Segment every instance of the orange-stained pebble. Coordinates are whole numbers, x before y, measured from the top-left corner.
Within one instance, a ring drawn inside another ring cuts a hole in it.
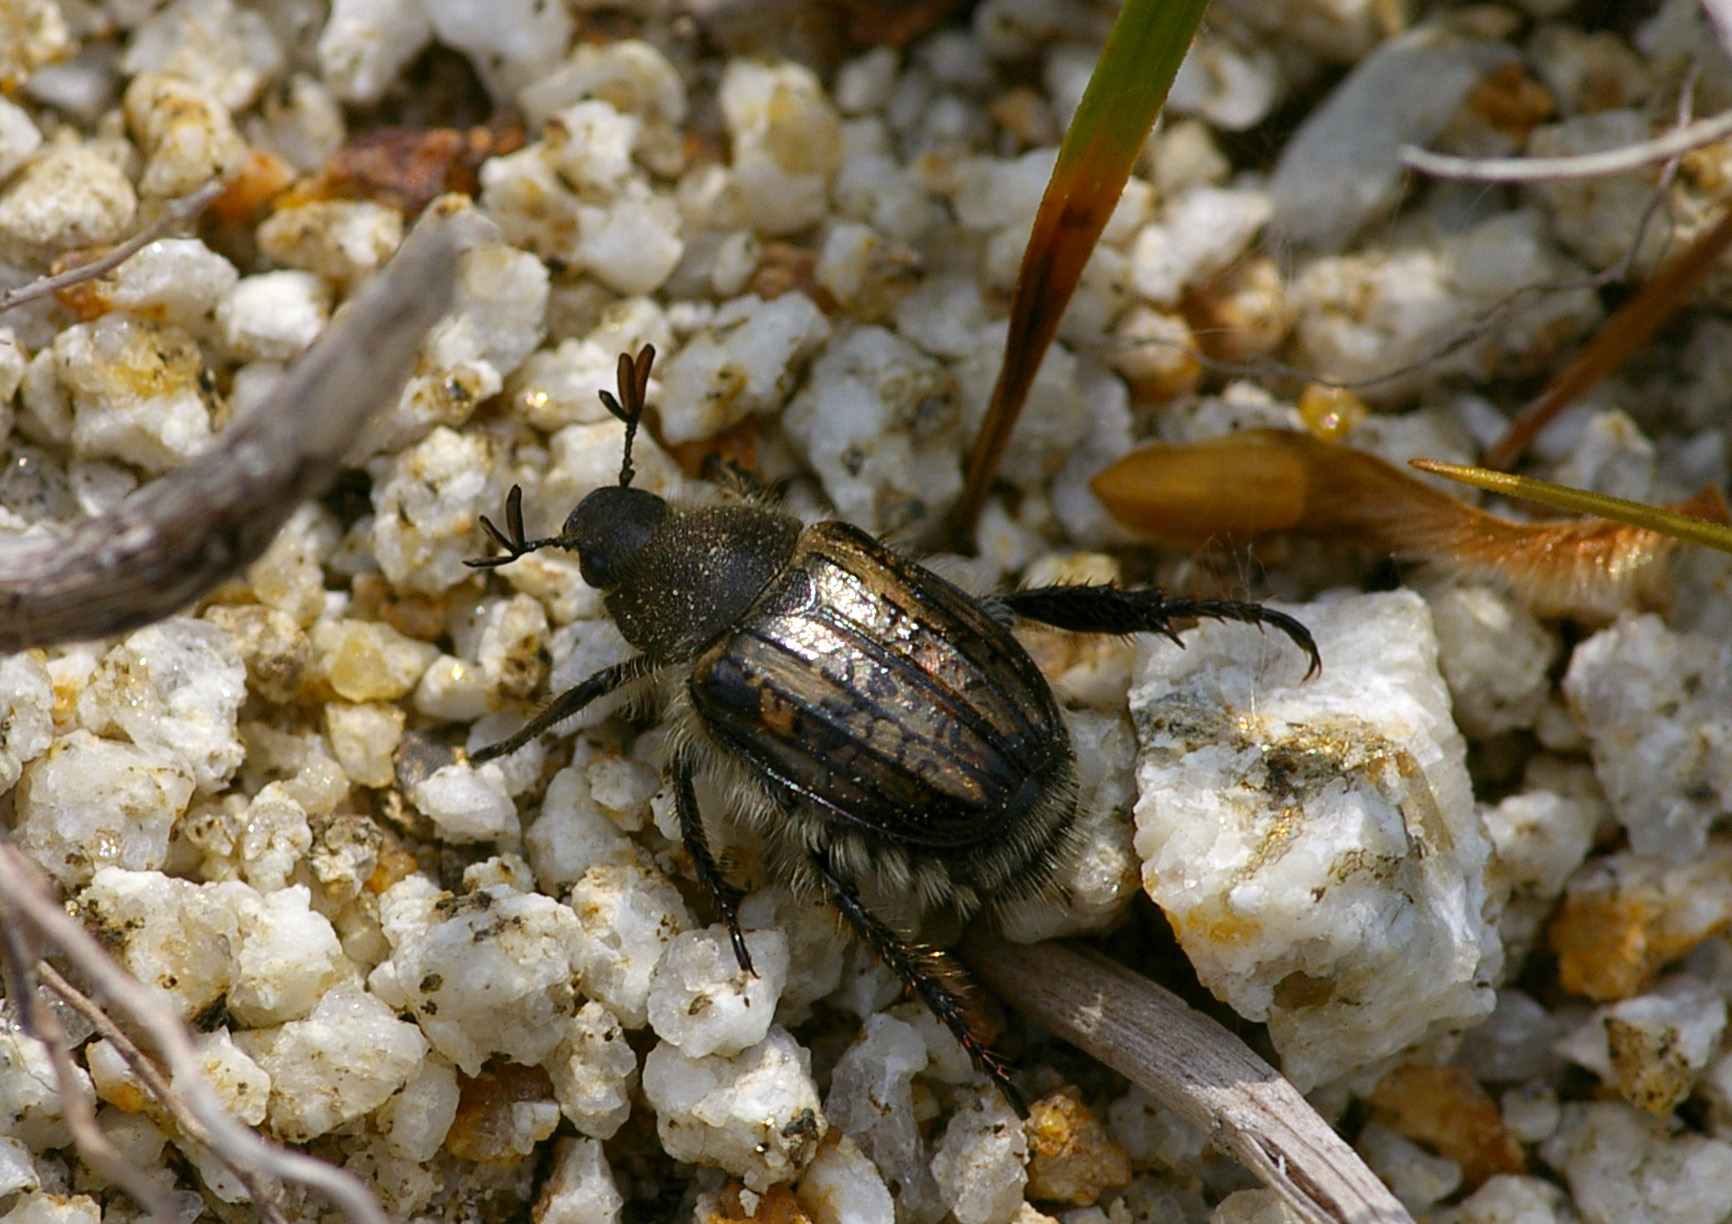
[[[1640,993],[1655,980],[1664,967],[1732,922],[1732,845],[1718,840],[1697,860],[1673,866],[1623,852],[1599,860],[1573,877],[1547,932],[1549,944],[1558,957],[1558,978],[1565,990],[1598,1002],[1611,1002]]]
[[[713,1210],[703,1217],[704,1224],[813,1224],[811,1217],[805,1213],[793,1191],[785,1184],[774,1185],[760,1195],[734,1182],[721,1194]]]
[[[1296,322],[1296,312],[1287,295],[1279,266],[1267,256],[1254,254],[1240,260],[1204,284],[1186,292],[1181,307],[1204,352],[1217,360],[1243,362],[1269,355],[1280,347]]]
[[[1391,1071],[1380,1080],[1369,1100],[1379,1119],[1391,1129],[1457,1163],[1469,1188],[1476,1187],[1495,1174],[1521,1172],[1526,1164],[1519,1141],[1505,1128],[1498,1104],[1466,1070],[1451,1066],[1407,1065]]]
[[[1032,1199],[1078,1206],[1094,1204],[1107,1192],[1128,1185],[1133,1176],[1129,1156],[1082,1100],[1077,1089],[1069,1086],[1032,1105],[1024,1128],[1029,1148],[1027,1195]]]
[[[533,1152],[535,1144],[548,1137],[557,1126],[560,1115],[550,1078],[543,1068],[493,1061],[474,1078],[459,1075],[460,1093],[458,1108],[443,1146],[451,1155],[489,1165],[510,1167]],[[524,1105],[543,1107],[524,1109]]]
[[[296,170],[288,161],[273,153],[253,146],[240,171],[221,194],[210,205],[208,211],[218,221],[245,223],[255,219],[272,200],[288,189],[296,177]]]

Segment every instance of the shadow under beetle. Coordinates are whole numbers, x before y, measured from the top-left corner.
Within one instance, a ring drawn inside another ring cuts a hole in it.
[[[505,554],[468,563],[493,568],[550,545],[577,552],[584,581],[603,591],[606,608],[637,654],[562,693],[517,733],[472,755],[476,764],[510,753],[607,693],[659,676],[672,740],[670,772],[682,838],[696,873],[725,923],[741,970],[753,971],[736,913],[737,895],[719,871],[696,800],[694,776],[714,770],[737,805],[729,817],[762,840],[771,869],[799,892],[820,893],[939,1019],[1021,1113],[1022,1103],[1005,1067],[971,1029],[954,975],[937,956],[910,943],[867,908],[861,890],[869,886],[931,906],[949,903],[963,916],[1047,889],[1064,852],[1077,804],[1075,756],[1052,688],[1008,628],[1016,616],[1084,633],[1158,632],[1177,642],[1172,618],[1207,617],[1276,627],[1320,666],[1315,641],[1297,619],[1254,603],[1166,597],[1158,590],[1063,584],[977,599],[844,521],[804,525],[791,514],[745,499],[681,506],[632,486],[631,444],[642,415],[653,352],[620,357],[617,398],[603,391],[602,402],[626,427],[620,483],[588,493],[554,537],[531,540],[524,535],[519,487],[507,499],[504,532],[484,517],[480,523]]]

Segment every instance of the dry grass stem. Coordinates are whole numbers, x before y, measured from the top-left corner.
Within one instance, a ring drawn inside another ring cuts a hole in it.
[[[973,973],[1002,999],[1143,1088],[1258,1176],[1304,1220],[1317,1224],[1412,1224],[1412,1216],[1290,1083],[1218,1023],[1200,1014],[1166,990],[1095,951],[1055,942],[1018,947],[984,934],[971,940],[964,957]]]
[[[213,179],[194,191],[169,203],[159,217],[132,237],[117,245],[100,257],[55,275],[42,277],[0,295],[0,313],[99,277],[118,267],[151,243],[195,217],[224,191],[226,184],[221,179]]]
[[[1627,173],[1672,159],[1690,151],[1732,135],[1732,110],[1677,126],[1656,138],[1601,152],[1554,157],[1471,158],[1438,153],[1411,145],[1403,146],[1400,156],[1405,167],[1432,177],[1487,182],[1520,183],[1598,177]]]

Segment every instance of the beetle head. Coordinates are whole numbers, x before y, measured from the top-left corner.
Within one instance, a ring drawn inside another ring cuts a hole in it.
[[[567,518],[561,533],[561,544],[577,552],[584,582],[604,592],[616,588],[669,511],[669,505],[657,495],[623,486],[598,488],[583,498]]]

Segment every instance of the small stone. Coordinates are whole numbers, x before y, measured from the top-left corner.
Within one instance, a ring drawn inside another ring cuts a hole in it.
[[[141,196],[171,197],[188,194],[212,178],[229,176],[240,169],[249,153],[227,109],[212,92],[181,79],[156,73],[143,73],[133,78],[126,92],[124,103],[128,123],[146,161],[137,186]]]
[[[270,1075],[235,1045],[227,1027],[194,1036],[194,1043],[199,1062],[222,1107],[246,1125],[258,1126],[265,1120],[271,1085]]]
[[[637,1059],[618,1020],[601,1004],[592,1000],[585,1003],[569,1021],[561,1041],[545,1061],[561,1111],[581,1133],[596,1139],[611,1139],[630,1115],[632,1090],[637,1078]]]
[[[552,1099],[548,1076],[540,1067],[525,1067],[501,1060],[490,1063],[477,1074],[460,1078],[460,1102],[443,1147],[456,1158],[498,1168],[511,1168],[533,1153],[537,1145],[550,1136],[559,1125],[560,1110]]]
[[[433,36],[425,6],[417,0],[334,0],[316,48],[321,75],[340,101],[363,106],[376,103]]]
[[[1431,1212],[1431,1218],[1438,1224],[1562,1224],[1574,1218],[1563,1190],[1551,1181],[1532,1176],[1502,1174],[1492,1178],[1456,1206]]]
[[[380,1111],[380,1120],[388,1126],[387,1141],[394,1150],[407,1159],[424,1163],[432,1161],[438,1154],[458,1110],[460,1091],[456,1072],[441,1063],[428,1060],[412,1073],[397,1096]]]
[[[0,196],[0,252],[20,266],[38,266],[55,252],[76,248],[110,244],[121,240],[133,223],[138,198],[131,183],[113,161],[89,146],[73,144],[53,147],[28,164]]]
[[[896,1185],[902,1209],[919,1218],[938,1218],[948,1209],[933,1178],[929,1155],[915,1115],[913,1087],[915,1076],[926,1069],[930,1060],[926,1044],[912,1024],[882,1013],[868,1015],[858,1037],[836,1063],[824,1109],[833,1126],[849,1136],[889,1183]]]
[[[76,324],[57,335],[51,350],[58,380],[71,397],[74,415],[71,440],[78,455],[84,459],[116,458],[150,474],[158,474],[182,463],[208,446],[212,435],[209,401],[199,379],[204,364],[197,344],[179,328],[142,321],[120,313],[110,313],[89,324]]]
[[[1132,292],[1157,306],[1176,307],[1185,288],[1203,283],[1226,268],[1249,247],[1274,211],[1269,195],[1257,190],[1196,187],[1166,206],[1161,220],[1142,229],[1130,247],[1127,274]]]
[[[938,1184],[940,1195],[959,1224],[1009,1224],[1021,1207],[1028,1178],[1023,1166],[1029,1152],[1024,1127],[995,1089],[989,1087],[975,1094],[954,1114],[936,1146],[932,1160],[932,1172]]]
[[[1378,1122],[1372,1121],[1361,1130],[1356,1146],[1368,1167],[1386,1183],[1408,1211],[1420,1216],[1460,1188],[1463,1178],[1462,1170],[1455,1161],[1434,1154]]]
[[[799,1204],[814,1224],[895,1224],[895,1204],[880,1172],[849,1136],[834,1128],[828,1133],[795,1189]]]
[[[1670,1134],[1626,1104],[1611,1102],[1573,1102],[1565,1105],[1558,1134],[1539,1149],[1547,1164],[1564,1174],[1575,1206],[1586,1224],[1627,1224],[1631,1221],[1653,1221],[1668,1224],[1711,1224],[1723,1218],[1727,1203],[1732,1202],[1732,1145],[1691,1133]]]
[[[343,619],[318,622],[311,635],[320,671],[337,695],[351,702],[393,701],[413,691],[423,672],[439,654],[436,647],[409,638],[382,622]]]
[[[140,318],[190,329],[203,327],[217,304],[240,279],[234,265],[195,238],[162,238],[146,246],[97,285],[108,305]]]
[[[232,0],[172,0],[137,26],[121,59],[121,70],[128,75],[159,73],[175,77],[209,91],[231,112],[241,112],[257,100],[267,84],[283,67],[285,55],[264,14],[235,5]]]
[[[495,884],[460,897],[446,898],[433,905],[430,925],[400,935],[385,927],[393,946],[392,963],[411,1008],[435,1050],[469,1076],[478,1075],[484,1062],[497,1055],[531,1066],[548,1057],[565,1034],[566,1021],[575,1010],[574,953],[579,942],[578,923],[571,910],[551,898]]]
[[[256,1059],[271,1076],[270,1126],[289,1142],[303,1143],[377,1109],[404,1084],[426,1055],[428,1044],[414,1025],[398,1021],[391,1009],[355,984],[344,984],[324,995],[307,1019],[289,1022],[275,1031]]]
[[[591,866],[572,888],[570,903],[584,932],[577,957],[585,994],[605,1004],[626,1028],[637,1029],[647,1023],[647,1003],[654,971],[668,945],[680,932],[690,929],[693,922],[682,898],[672,883],[633,858]]]
[[[1673,632],[1655,615],[1623,620],[1577,647],[1561,686],[1572,711],[1588,738],[1596,774],[1635,852],[1682,863],[1700,857],[1711,825],[1732,803],[1732,753],[1724,748],[1732,739],[1732,649],[1703,635]]]
[[[788,973],[787,940],[780,931],[748,931],[743,934],[755,973],[748,974],[739,966],[725,926],[716,926],[678,934],[668,945],[652,976],[647,1005],[649,1023],[659,1038],[677,1047],[689,1059],[715,1054],[732,1056],[764,1039],[775,1016],[777,1002]]]
[[[1625,999],[1597,1011],[1585,1023],[1556,1043],[1556,1052],[1595,1072],[1631,1104],[1655,1116],[1666,1116],[1691,1093],[1698,1078],[1718,1049],[1727,1022],[1726,1001],[1700,980],[1682,974],[1658,985],[1653,991]]]
[[[1444,1029],[1478,1020],[1490,1011],[1503,951],[1487,919],[1490,850],[1473,806],[1462,741],[1452,723],[1424,603],[1411,593],[1350,597],[1295,609],[1316,639],[1325,664],[1321,676],[1299,682],[1305,665],[1289,643],[1243,628],[1205,624],[1186,636],[1186,649],[1156,642],[1141,645],[1149,660],[1130,702],[1141,745],[1136,847],[1143,860],[1143,886],[1162,905],[1203,981],[1244,1016],[1267,1020],[1288,1077],[1307,1087],[1330,1081]]]
[[[1518,1140],[1505,1129],[1498,1106],[1476,1080],[1461,1067],[1407,1064],[1384,1074],[1368,1098],[1378,1122],[1454,1165],[1455,1177],[1475,1186],[1495,1174],[1520,1172],[1526,1160]]]
[[[669,443],[693,441],[715,435],[754,414],[784,406],[808,357],[830,337],[831,328],[815,305],[803,294],[789,293],[768,302],[751,295],[722,305],[707,331],[689,339],[661,371],[663,393],[661,398],[662,436]]]
[[[427,15],[438,41],[466,55],[497,105],[508,105],[523,87],[537,82],[558,64],[571,38],[572,17],[563,5],[550,5],[534,0],[509,0],[478,3],[473,0],[424,0]]]
[[[24,764],[38,757],[49,748],[54,736],[53,716],[54,696],[48,672],[38,652],[14,654],[0,658],[0,791],[10,790],[18,781]]]
[[[337,760],[353,784],[378,788],[388,786],[394,781],[393,756],[406,725],[406,713],[398,706],[373,703],[356,704],[332,703],[325,707],[325,730]]]
[[[1049,1096],[1031,1106],[1024,1130],[1028,1147],[1027,1192],[1031,1198],[1085,1207],[1102,1199],[1105,1194],[1130,1184],[1132,1173],[1129,1156],[1082,1101],[1080,1093],[1073,1088]]]
[[[417,810],[434,822],[443,837],[454,842],[486,842],[517,836],[520,825],[501,765],[490,762],[478,767],[465,763],[446,765],[408,788],[408,797]]]
[[[567,1138],[555,1143],[551,1170],[531,1213],[532,1224],[618,1224],[625,1200],[617,1187],[602,1145],[594,1138]]]
[[[789,437],[824,483],[825,491],[839,516],[876,533],[910,529],[939,520],[960,490],[961,404],[958,383],[945,367],[896,334],[875,325],[850,328],[830,344],[817,359],[805,388],[796,396],[782,419]]]
[[[1404,172],[1397,152],[1403,143],[1425,145],[1441,130],[1471,89],[1486,74],[1514,58],[1514,50],[1502,45],[1472,42],[1437,25],[1423,25],[1388,40],[1358,63],[1321,106],[1312,111],[1283,149],[1269,187],[1274,207],[1273,226],[1283,239],[1327,250],[1340,250],[1373,218],[1393,205]]]
[[[201,1014],[232,987],[234,975],[233,953],[240,945],[240,920],[236,909],[241,898],[257,899],[258,894],[240,882],[198,885],[154,872],[105,867],[97,871],[77,901],[88,924],[107,940],[133,975],[185,1020]]]
[[[255,231],[260,251],[279,266],[309,271],[342,287],[367,278],[385,262],[403,240],[403,216],[397,210],[368,200],[318,200],[274,211]]]
[[[806,67],[787,61],[772,65],[737,59],[728,62],[717,97],[731,141],[734,183],[748,224],[762,236],[792,234],[820,220],[826,212],[829,183],[842,162],[841,123],[816,76]]]
[[[88,882],[99,869],[110,866],[145,872],[165,864],[172,827],[191,799],[197,782],[186,767],[162,748],[137,746],[100,738],[81,728],[57,740],[44,753],[24,765],[15,794],[14,834],[20,848],[64,884],[74,886]]]
[[[829,1125],[819,1110],[818,1093],[809,1071],[810,1055],[787,1032],[774,1027],[763,1041],[731,1057],[688,1058],[665,1042],[650,1052],[643,1067],[643,1092],[657,1116],[657,1131],[665,1151],[672,1159],[724,1169],[758,1193],[797,1177],[813,1156]]]
[[[1558,643],[1531,612],[1505,592],[1491,586],[1464,582],[1440,586],[1424,591],[1439,641],[1440,665],[1452,692],[1456,722],[1472,740],[1530,727],[1551,688],[1549,671],[1558,654]]]
[[[330,293],[322,281],[311,273],[293,270],[260,273],[241,279],[224,297],[217,307],[216,319],[229,350],[239,360],[288,361],[307,348],[326,326],[330,312]]]

